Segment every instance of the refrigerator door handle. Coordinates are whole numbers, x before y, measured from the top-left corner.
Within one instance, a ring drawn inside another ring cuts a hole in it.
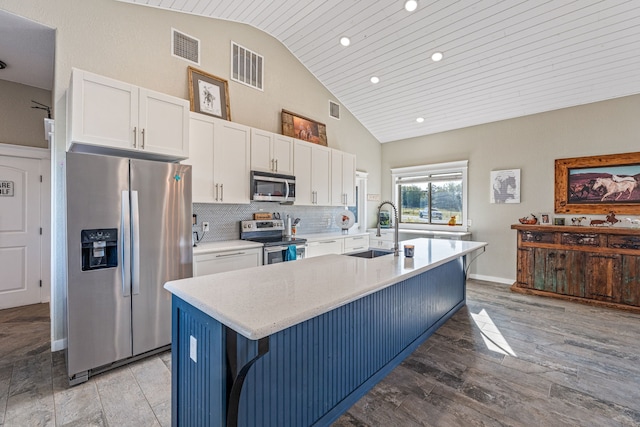
[[[130,297],[131,276],[130,263],[131,259],[130,244],[131,231],[130,226],[130,208],[129,191],[124,190],[121,194],[121,236],[120,240],[121,244],[121,249],[122,289],[122,293],[123,297]]]
[[[139,216],[138,191],[131,191],[131,240],[132,260],[131,264],[132,286],[132,294],[136,295],[140,293],[140,263]]]

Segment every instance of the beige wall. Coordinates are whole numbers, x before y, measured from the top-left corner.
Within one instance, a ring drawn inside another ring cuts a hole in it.
[[[509,228],[520,217],[539,212],[554,212],[554,159],[640,151],[640,95],[627,97],[493,123],[417,138],[382,144],[382,179],[383,193],[388,197],[391,193],[390,168],[469,159],[469,217],[473,222],[471,229],[474,239],[490,243],[486,253],[478,258],[471,270],[475,275],[515,280],[516,258],[515,232]],[[490,204],[490,170],[521,169],[521,204]]]
[[[0,118],[0,143],[12,144],[42,148],[48,148],[48,143],[45,139],[44,120],[47,116],[47,111],[31,108],[32,100],[51,107],[52,95],[50,91],[7,81],[0,80]]]

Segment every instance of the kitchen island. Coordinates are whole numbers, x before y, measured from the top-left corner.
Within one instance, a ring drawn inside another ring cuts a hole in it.
[[[173,425],[241,426],[329,425],[396,366],[460,308],[465,304],[465,267],[467,255],[484,247],[487,243],[430,239],[414,239],[402,243],[415,245],[415,256],[411,258],[389,255],[368,259],[339,255],[331,255],[169,282],[164,287],[173,293],[172,323],[172,411]]]

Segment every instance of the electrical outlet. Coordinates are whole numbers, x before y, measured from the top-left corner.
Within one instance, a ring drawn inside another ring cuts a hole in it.
[[[472,221],[473,220],[469,219],[467,221],[467,226],[470,226],[468,227],[472,226]]]
[[[209,230],[209,223],[207,222],[202,222],[202,231],[204,232],[208,232]]]

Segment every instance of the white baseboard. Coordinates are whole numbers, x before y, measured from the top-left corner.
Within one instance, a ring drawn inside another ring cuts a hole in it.
[[[470,274],[469,273],[468,278],[477,280],[494,282],[508,285],[512,285],[515,281],[515,279],[511,279],[491,276],[482,275],[474,274]]]
[[[63,350],[67,348],[67,339],[65,338],[60,340],[52,341],[51,350],[53,352]]]

